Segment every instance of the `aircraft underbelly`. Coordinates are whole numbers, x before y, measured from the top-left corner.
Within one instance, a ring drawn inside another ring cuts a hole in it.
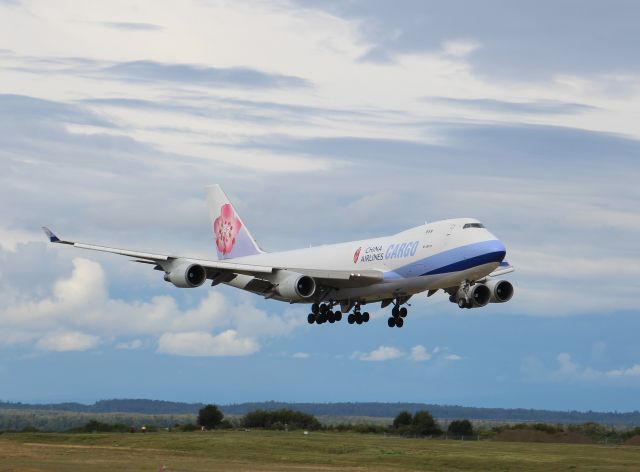
[[[428,290],[449,288],[450,287],[459,285],[463,280],[477,280],[489,274],[498,267],[499,263],[495,262],[491,262],[461,271],[442,274],[429,275],[392,280],[366,287],[349,289],[343,289],[331,292],[331,297],[337,300],[348,299],[364,299],[368,301],[376,301],[395,297],[399,294],[404,295],[411,295]]]

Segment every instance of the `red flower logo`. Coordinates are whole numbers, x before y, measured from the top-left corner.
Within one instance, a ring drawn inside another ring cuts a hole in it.
[[[236,241],[236,237],[242,226],[242,224],[235,214],[232,205],[229,203],[222,205],[219,216],[215,220],[213,224],[213,228],[216,239],[217,250],[222,254],[225,255],[231,252]]]
[[[360,247],[355,251],[354,255],[353,260],[354,263],[357,263],[360,255],[361,249],[361,247]]]

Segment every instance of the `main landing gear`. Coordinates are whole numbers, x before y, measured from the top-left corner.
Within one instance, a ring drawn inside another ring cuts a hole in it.
[[[313,303],[311,310],[307,317],[308,324],[322,324],[326,322],[333,323],[342,320],[342,312],[339,310],[333,311],[334,303],[330,302],[331,303]],[[353,313],[348,315],[347,320],[349,324],[358,324],[367,323],[370,319],[370,314],[367,312],[361,312],[360,304],[356,302]]]
[[[341,321],[342,317],[342,312],[338,310],[333,312],[333,303],[329,304],[323,303],[322,304],[314,303],[312,306],[311,313],[309,313],[307,319],[309,324],[322,324],[328,322],[333,324],[337,321]]]
[[[309,324],[323,324],[327,322],[332,324],[342,319],[343,313],[339,310],[332,310],[338,304],[333,301],[325,303],[314,303],[311,308],[311,313],[308,314],[307,319]],[[397,297],[393,302],[392,316],[388,318],[388,326],[392,328],[395,327],[401,328],[404,324],[404,319],[407,315],[408,311],[406,307],[400,305],[407,303],[408,297]],[[367,312],[362,312],[360,302],[355,302],[354,304],[348,303],[342,305],[342,309],[347,313],[353,305],[353,312],[347,315],[347,322],[350,324],[359,324],[368,323],[371,315]],[[391,299],[387,299],[383,304],[383,308],[391,303]]]
[[[359,325],[363,323],[367,323],[370,319],[370,314],[367,312],[362,313],[361,308],[359,303],[356,303],[353,313],[348,315],[347,321],[350,325],[355,323]]]
[[[396,299],[394,306],[392,310],[392,316],[388,320],[388,326],[391,328],[396,327],[401,328],[404,324],[404,319],[407,315],[408,311],[406,307],[400,307],[400,302]]]

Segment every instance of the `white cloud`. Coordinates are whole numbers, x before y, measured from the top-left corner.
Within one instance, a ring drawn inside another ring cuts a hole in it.
[[[613,378],[632,377],[640,377],[640,364],[636,364],[629,368],[617,369],[610,370],[605,373],[608,376]]]
[[[480,44],[476,42],[467,40],[457,40],[453,41],[448,41],[444,43],[442,49],[444,54],[456,57],[464,57],[468,55],[480,47]]]
[[[396,359],[404,356],[403,352],[396,348],[387,346],[381,346],[376,349],[368,353],[356,352],[351,356],[353,360],[354,359],[365,361],[386,361]]]
[[[71,331],[69,332],[59,332],[48,334],[39,339],[35,346],[40,350],[60,352],[73,351],[85,351],[94,347],[99,343],[99,337],[90,335],[75,331]]]
[[[174,298],[167,296],[155,296],[148,300],[127,301],[109,297],[105,271],[98,262],[75,257],[71,274],[53,281],[50,296],[25,291],[18,297],[3,297],[6,306],[0,308],[0,328],[5,333],[1,341],[3,345],[34,345],[41,350],[84,350],[95,346],[100,338],[112,339],[116,349],[141,349],[144,344],[139,338],[129,341],[118,341],[122,337],[142,336],[160,339],[158,352],[192,355],[246,355],[257,351],[263,338],[287,335],[305,321],[298,311],[288,310],[282,315],[269,314],[255,307],[247,295],[238,294],[243,302],[232,305],[220,291],[212,290],[192,309],[182,310]],[[188,348],[188,340],[197,340],[197,345]]]
[[[362,352],[356,351],[351,356],[352,359],[367,361],[384,361],[402,358],[415,362],[422,362],[427,361],[433,358],[437,360],[459,361],[464,359],[464,357],[450,352],[447,347],[435,347],[431,353],[422,345],[418,345],[411,347],[408,355],[403,351],[395,347],[387,346],[383,345],[370,352]]]
[[[431,355],[426,349],[423,345],[416,345],[411,348],[410,359],[417,362],[424,361],[431,359]]]
[[[573,362],[569,353],[563,352],[558,354],[557,359],[558,365],[559,367],[556,373],[560,376],[566,376],[564,377],[575,376],[579,370],[578,365]]]
[[[640,364],[635,364],[630,367],[604,370],[605,369],[596,369],[589,366],[583,366],[573,360],[572,356],[566,352],[561,352],[556,356],[557,366],[551,369],[547,368],[537,358],[530,356],[524,359],[521,370],[526,377],[532,380],[544,381],[551,380],[558,382],[610,382],[636,379],[640,378]],[[601,358],[595,360],[604,361]]]
[[[445,356],[444,355],[444,359],[454,361],[458,361],[463,359],[465,358],[461,356],[453,353]]]
[[[256,341],[250,338],[240,338],[235,330],[227,330],[217,335],[212,335],[204,331],[177,333],[165,333],[159,338],[157,352],[161,353],[185,356],[242,356],[252,354],[259,350],[259,346]]]
[[[292,355],[293,358],[302,359],[306,359],[310,357],[310,354],[305,352],[297,352]]]
[[[136,350],[141,349],[144,345],[143,341],[139,339],[134,339],[134,340],[127,342],[122,342],[115,345],[116,350],[117,349],[126,350]]]
[[[0,227],[0,249],[15,252],[17,249],[18,244],[22,244],[30,242],[43,241],[45,237],[43,233],[39,233],[15,229],[9,229]]]

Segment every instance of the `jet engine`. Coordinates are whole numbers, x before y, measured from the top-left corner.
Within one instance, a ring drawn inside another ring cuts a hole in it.
[[[170,268],[172,269],[164,275],[164,279],[179,288],[193,288],[201,286],[206,279],[206,270],[201,265],[195,264],[183,263]]]
[[[276,290],[279,296],[287,300],[294,301],[298,301],[303,299],[307,299],[313,296],[316,290],[316,284],[314,279],[310,276],[294,273],[292,273],[285,276],[278,284]]]
[[[489,288],[490,292],[490,303],[503,303],[509,301],[512,297],[514,293],[514,287],[509,281],[505,280],[489,280],[484,284]]]
[[[457,303],[460,308],[477,308],[486,306],[489,302],[491,298],[491,291],[486,285],[480,284],[475,284],[469,288],[467,294],[461,289],[449,298],[452,303]]]
[[[476,284],[469,288],[468,294],[469,300],[472,303],[472,307],[482,307],[488,304],[490,300],[491,294],[489,289],[484,285],[480,284]]]

